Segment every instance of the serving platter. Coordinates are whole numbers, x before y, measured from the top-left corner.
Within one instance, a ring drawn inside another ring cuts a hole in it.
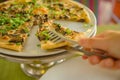
[[[40,43],[36,36],[35,35],[38,28],[38,26],[35,26],[32,30],[29,37],[26,42],[22,52],[18,52],[14,51],[1,48],[0,49],[0,54],[5,55],[17,56],[22,57],[33,57],[38,56],[36,57],[40,56],[44,56],[49,55],[58,54],[62,52],[67,51],[63,48],[51,50],[45,50],[39,49],[41,48],[37,46],[39,43],[40,45]],[[79,6],[83,6],[88,13],[90,17],[91,21],[92,22],[88,24],[90,25],[84,23],[78,22],[69,21],[57,20],[53,20],[57,23],[61,23],[60,24],[69,28],[78,32],[84,32],[86,36],[86,37],[90,37],[91,36],[95,33],[96,29],[96,19],[92,11],[85,6],[79,3],[75,2],[75,3],[81,5]],[[88,26],[91,25],[90,27]]]

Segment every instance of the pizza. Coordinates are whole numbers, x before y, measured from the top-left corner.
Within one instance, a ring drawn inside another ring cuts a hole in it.
[[[58,43],[51,42],[49,39],[50,35],[48,33],[49,29],[52,28],[53,28],[60,33],[61,33],[67,37],[72,39],[75,40],[79,40],[77,39],[84,36],[84,34],[83,33],[79,33],[71,30],[61,25],[54,22],[54,20],[66,20],[77,21],[85,23],[90,23],[90,19],[89,16],[85,10],[84,7],[78,5],[72,1],[70,0],[61,0],[54,3],[50,3],[49,5],[49,0],[48,1],[46,5],[46,3],[42,3],[41,0],[20,0],[16,1],[8,1],[4,3],[0,4],[0,47],[17,51],[22,51],[28,38],[32,29],[35,25],[39,25],[39,28],[36,34],[36,35],[40,41],[41,47],[43,49],[52,49],[70,45],[70,43],[66,41],[62,41]],[[69,1],[69,3],[67,2],[65,1]]]
[[[60,20],[65,20],[76,21],[80,22],[89,23],[90,21],[90,20],[89,16],[87,12],[84,8],[85,7],[83,7],[77,3],[72,1],[73,0],[59,0],[61,1],[51,2],[47,5],[47,6],[49,10],[50,16],[51,18],[57,20],[55,19]]]
[[[1,4],[0,7],[0,47],[9,49],[18,51],[22,51],[22,49],[29,35],[31,30],[34,25],[38,25],[38,23],[40,24],[48,20],[46,13],[47,15],[47,12],[45,8],[39,6],[35,6],[35,3],[33,2],[26,2],[22,3],[24,2],[17,3],[15,2],[11,3],[7,2],[8,3]]]
[[[47,49],[45,50],[49,49],[53,49],[58,48],[65,46],[70,46],[68,45],[72,44],[64,40],[60,40],[62,41],[56,43],[51,40],[50,41],[51,35],[52,34],[49,34],[50,29],[52,29],[52,28],[59,33],[63,35],[67,38],[71,39],[75,41],[77,41],[81,38],[85,36],[84,33],[81,32],[81,33],[74,31],[70,30],[70,29],[63,26],[57,23],[55,23],[50,21],[48,22],[44,22],[46,23],[42,24],[38,30],[36,35],[40,41],[41,47],[43,49]]]
[[[74,1],[69,0],[65,1],[65,0],[56,1],[55,3],[50,2],[52,0],[47,0],[50,1],[45,5],[43,6],[46,6],[48,9],[49,13],[48,15],[50,19],[60,20],[64,20],[77,21],[84,23],[90,23],[90,19],[89,16],[83,7],[78,5],[79,4],[72,2]],[[81,32],[81,33],[74,31],[70,30],[70,29],[63,26],[59,24],[52,22],[48,21],[50,22],[44,23],[41,25],[39,27],[37,34],[38,39],[40,40],[40,44],[41,48],[46,50],[48,49],[52,49],[59,48],[65,46],[69,46],[70,44],[70,43],[64,40],[58,43],[55,43],[49,40],[50,36],[48,33],[49,33],[49,29],[53,28],[59,33],[65,36],[66,37],[76,41],[78,41],[80,38],[85,37],[85,34]]]
[[[69,45],[69,42],[64,41],[58,42],[60,43],[55,43],[50,40],[49,41],[51,34],[50,36],[49,31],[50,27],[54,26],[54,22],[53,24],[50,20],[49,22],[47,22],[41,25],[41,27],[40,25],[38,30],[36,34],[36,35],[40,41],[40,45],[41,49],[45,49],[45,50],[58,48],[61,47],[68,45]]]

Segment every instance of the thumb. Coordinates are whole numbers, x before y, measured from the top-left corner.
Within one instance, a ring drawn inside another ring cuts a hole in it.
[[[92,48],[101,49],[107,51],[108,48],[107,41],[103,40],[105,39],[97,38],[84,38],[80,40],[79,43],[80,45],[86,48]]]

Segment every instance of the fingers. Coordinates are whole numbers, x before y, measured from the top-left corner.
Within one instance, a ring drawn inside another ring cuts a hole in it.
[[[115,62],[112,58],[109,58],[105,59],[100,62],[100,66],[105,67],[103,68],[108,68],[109,69],[114,68],[115,64]]]
[[[82,57],[84,60],[88,59],[89,63],[93,65],[99,64],[101,60],[102,59],[98,56],[92,55],[94,56],[89,56],[89,57],[85,55],[82,56]]]
[[[102,59],[98,56],[91,56],[89,57],[85,55],[81,57],[85,60],[88,59],[88,60],[91,65],[95,65],[98,64],[102,67],[108,69],[116,69],[114,70],[120,69],[120,58],[119,60],[115,60],[111,58],[103,59]]]
[[[99,38],[84,38],[80,40],[79,44],[84,47],[89,48],[95,48],[105,50],[107,50],[108,46],[107,41],[104,40]]]
[[[95,65],[100,63],[101,59],[99,56],[90,56],[88,59],[90,64]]]
[[[116,69],[114,70],[119,69],[120,69],[120,60],[115,60],[111,58],[107,58],[109,59],[105,59],[100,62],[100,66],[101,66],[108,69]]]

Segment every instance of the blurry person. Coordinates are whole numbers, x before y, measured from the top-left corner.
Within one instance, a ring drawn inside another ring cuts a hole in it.
[[[109,57],[105,59],[101,59],[100,57],[95,55],[91,56],[87,57],[89,56],[84,55],[83,58],[84,59],[88,59],[89,62],[93,65],[99,64],[103,67],[113,69],[120,69],[120,31],[107,31],[105,32],[104,32],[95,36],[96,37],[88,38],[84,38],[80,40],[79,44],[85,48],[90,49],[100,49],[106,52],[105,54],[109,56]],[[101,54],[103,54],[102,52]]]

